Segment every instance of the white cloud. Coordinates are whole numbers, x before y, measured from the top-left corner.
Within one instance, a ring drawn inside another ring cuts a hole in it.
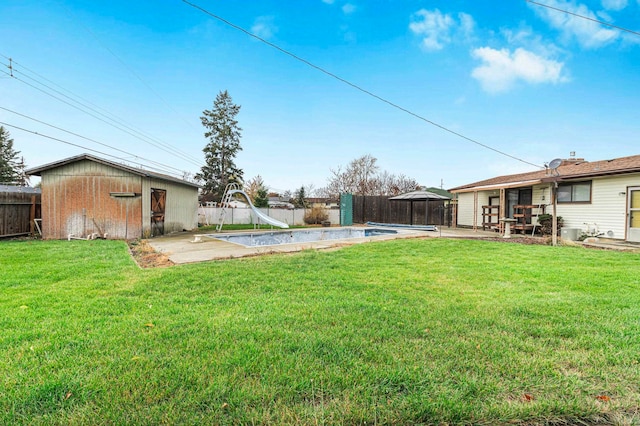
[[[523,81],[530,84],[551,83],[555,84],[567,80],[562,74],[564,63],[545,58],[523,48],[519,48],[512,52],[507,49],[497,50],[487,47],[483,47],[474,50],[471,55],[484,63],[472,70],[472,77],[478,80],[485,91],[492,93],[498,93],[508,91],[517,81]]]
[[[427,50],[433,51],[443,49],[445,45],[452,42],[452,37],[459,34],[465,37],[470,37],[474,31],[475,23],[471,15],[463,13],[458,13],[458,21],[450,15],[441,13],[438,9],[431,11],[421,9],[412,16],[412,21],[409,26],[410,30],[417,35],[422,36],[422,45]]]
[[[329,4],[333,4],[334,2],[334,0],[322,0],[323,3]]]
[[[584,48],[598,48],[608,44],[614,41],[620,36],[619,31],[606,28],[597,23],[581,17],[559,12],[551,9],[535,6],[536,12],[552,27],[560,31],[566,39],[575,38]],[[568,11],[574,14],[594,19],[598,19],[595,13],[590,10],[586,5],[560,0],[548,0],[546,4],[552,7]],[[612,3],[620,2],[620,0],[603,0]]]
[[[277,26],[274,24],[274,20],[273,16],[263,16],[256,18],[250,32],[264,39],[269,39],[273,37],[278,30]]]
[[[472,16],[468,14],[462,12],[458,14],[460,22],[460,28],[462,32],[465,36],[470,37],[473,33],[475,29],[475,22]]]
[[[346,3],[346,4],[342,6],[342,10],[344,14],[350,14],[356,11],[356,6],[350,3]]]
[[[628,3],[628,0],[602,0],[602,4],[605,9],[610,10],[618,11],[623,9],[627,7]]]

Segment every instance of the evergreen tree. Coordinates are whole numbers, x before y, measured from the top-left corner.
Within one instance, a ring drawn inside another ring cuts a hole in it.
[[[295,208],[307,208],[306,193],[305,188],[306,187],[302,186],[295,192],[294,198],[292,201],[293,205],[294,203]]]
[[[254,205],[255,207],[264,208],[269,207],[269,200],[268,193],[267,189],[263,186],[261,186],[257,191],[256,196],[254,201]]]
[[[6,131],[4,127],[0,126],[0,184],[13,185],[20,184],[24,184],[24,179],[21,178],[20,163],[18,159],[19,152],[13,149],[13,142],[8,131]]]
[[[196,176],[203,184],[203,195],[208,195],[219,202],[223,194],[225,188],[228,183],[242,183],[243,171],[236,166],[234,161],[238,152],[242,150],[240,143],[242,129],[238,125],[236,117],[242,107],[234,104],[230,95],[226,90],[217,94],[212,110],[204,110],[201,121],[206,130],[204,136],[210,140],[203,150],[205,157],[205,164]]]

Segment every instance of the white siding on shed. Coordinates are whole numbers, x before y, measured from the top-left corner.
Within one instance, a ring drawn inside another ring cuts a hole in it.
[[[142,199],[143,210],[142,208],[143,235],[148,237],[151,233],[151,188],[166,190],[166,200],[164,226],[164,233],[167,234],[173,232],[185,230],[192,230],[198,227],[198,189],[194,187],[157,179],[148,178],[143,180]]]

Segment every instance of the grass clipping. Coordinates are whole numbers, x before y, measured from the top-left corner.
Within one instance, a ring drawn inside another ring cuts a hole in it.
[[[129,249],[132,257],[141,268],[153,268],[174,266],[174,264],[167,255],[156,251],[149,245],[147,240],[134,240],[129,243]]]

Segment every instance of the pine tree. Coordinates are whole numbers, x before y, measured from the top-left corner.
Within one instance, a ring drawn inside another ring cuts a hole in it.
[[[241,184],[243,177],[243,171],[237,167],[234,160],[238,152],[242,150],[240,143],[242,129],[238,125],[236,117],[241,107],[233,103],[231,97],[226,90],[217,94],[212,110],[204,110],[201,121],[206,130],[204,136],[210,140],[203,150],[205,157],[205,164],[196,176],[203,184],[203,195],[209,195],[214,200],[219,201],[227,184],[235,182]]]
[[[268,193],[267,189],[263,186],[261,186],[257,191],[257,193],[254,202],[254,206],[260,208],[265,208],[269,207],[269,200]]]
[[[9,132],[4,129],[4,127],[0,126],[0,184],[13,185],[19,184],[22,182],[18,156],[20,152],[13,149],[13,140],[10,136]]]
[[[292,201],[293,205],[294,203],[295,208],[307,208],[306,193],[305,188],[306,187],[302,186],[295,192],[294,198]]]

